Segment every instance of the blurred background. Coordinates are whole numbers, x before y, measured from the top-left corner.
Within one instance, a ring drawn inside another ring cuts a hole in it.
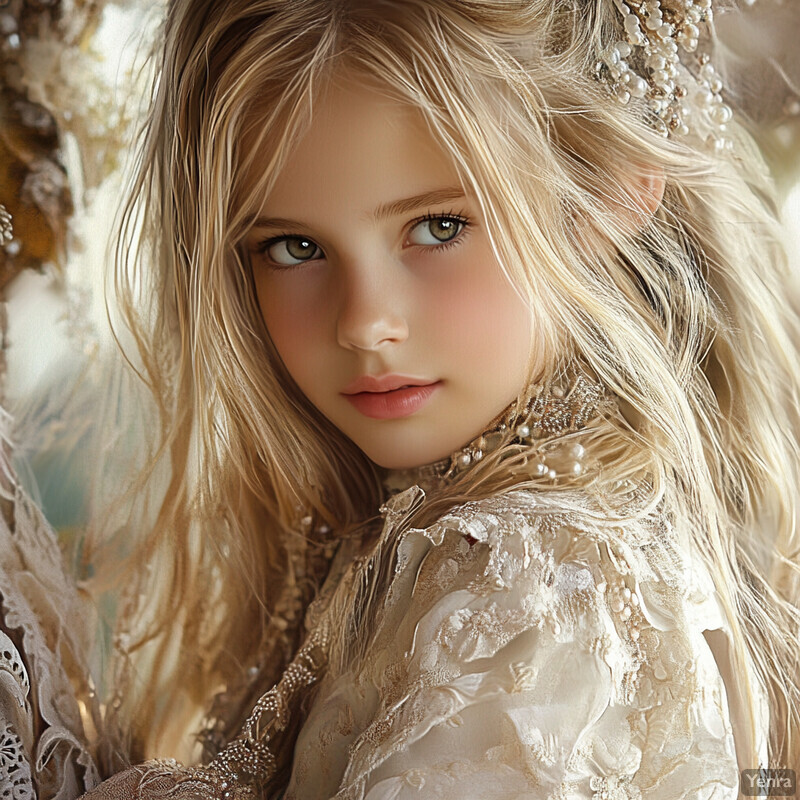
[[[135,139],[152,81],[147,59],[165,8],[162,1],[108,2],[101,0],[13,0],[0,4],[0,202],[10,214],[13,232],[0,239],[0,290],[5,301],[2,376],[3,405],[9,413],[5,433],[19,478],[66,541],[87,522],[100,498],[113,495],[135,453],[143,398],[122,365],[105,304],[105,281],[111,259],[110,243],[126,175],[130,172]],[[104,473],[95,468],[102,457]]]

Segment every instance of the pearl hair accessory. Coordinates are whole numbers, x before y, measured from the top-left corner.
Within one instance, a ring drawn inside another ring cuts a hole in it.
[[[624,36],[601,53],[596,69],[597,77],[605,81],[620,103],[640,102],[649,110],[654,128],[664,136],[677,135],[681,136],[698,135],[702,141],[710,141],[717,151],[731,149],[731,142],[725,135],[727,123],[732,119],[732,110],[722,99],[723,85],[709,55],[699,49],[702,40],[709,38],[713,17],[712,0],[612,0],[622,19]]]

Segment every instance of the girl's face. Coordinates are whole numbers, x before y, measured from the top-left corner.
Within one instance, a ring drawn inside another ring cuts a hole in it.
[[[524,390],[534,319],[530,309],[512,288],[495,257],[476,200],[465,192],[448,155],[435,143],[418,111],[350,80],[334,86],[315,110],[313,122],[278,178],[245,240],[265,324],[285,367],[312,404],[379,465],[390,468],[414,467],[443,458],[476,436]]]

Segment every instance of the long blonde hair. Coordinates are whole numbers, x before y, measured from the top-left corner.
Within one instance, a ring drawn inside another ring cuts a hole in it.
[[[184,708],[202,706],[219,686],[233,685],[250,669],[258,672],[257,689],[273,680],[302,635],[302,610],[326,569],[325,526],[342,536],[373,519],[382,496],[380,470],[310,405],[282,366],[263,324],[241,239],[334,72],[345,67],[420,110],[479,202],[500,261],[523,296],[552,311],[545,336],[552,374],[573,358],[587,365],[627,409],[626,452],[659,467],[685,516],[730,617],[738,664],[753,663],[772,703],[771,757],[778,763],[798,762],[797,511],[800,361],[791,283],[780,245],[769,183],[758,154],[742,127],[732,126],[732,155],[656,134],[641,107],[621,107],[595,77],[596,54],[619,33],[618,12],[609,0],[495,2],[484,0],[172,0],[165,22],[159,72],[118,250],[116,290],[137,343],[139,369],[157,401],[160,423],[150,469],[166,477],[153,524],[139,535],[131,554],[133,584],[118,620],[141,678],[126,695],[134,758],[161,749]],[[637,208],[635,180],[644,168],[665,174],[666,190],[659,210],[635,229],[625,221]],[[135,570],[142,557],[170,565],[168,572]],[[218,728],[221,740],[233,732],[235,713]],[[429,516],[453,501],[447,495],[428,509]],[[256,688],[239,691],[240,713]],[[254,178],[255,153],[268,167]]]

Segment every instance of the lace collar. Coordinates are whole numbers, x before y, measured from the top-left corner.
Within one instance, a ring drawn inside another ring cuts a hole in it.
[[[613,405],[612,400],[603,386],[582,373],[571,377],[564,377],[549,384],[532,384],[524,395],[510,405],[477,437],[464,447],[439,461],[413,468],[387,471],[383,483],[391,496],[414,485],[430,490],[456,479],[465,471],[498,450],[507,449],[509,453],[530,450],[534,462],[530,470],[530,475],[556,483],[566,475],[578,476],[584,472],[585,447],[571,435],[584,428],[588,422]]]

